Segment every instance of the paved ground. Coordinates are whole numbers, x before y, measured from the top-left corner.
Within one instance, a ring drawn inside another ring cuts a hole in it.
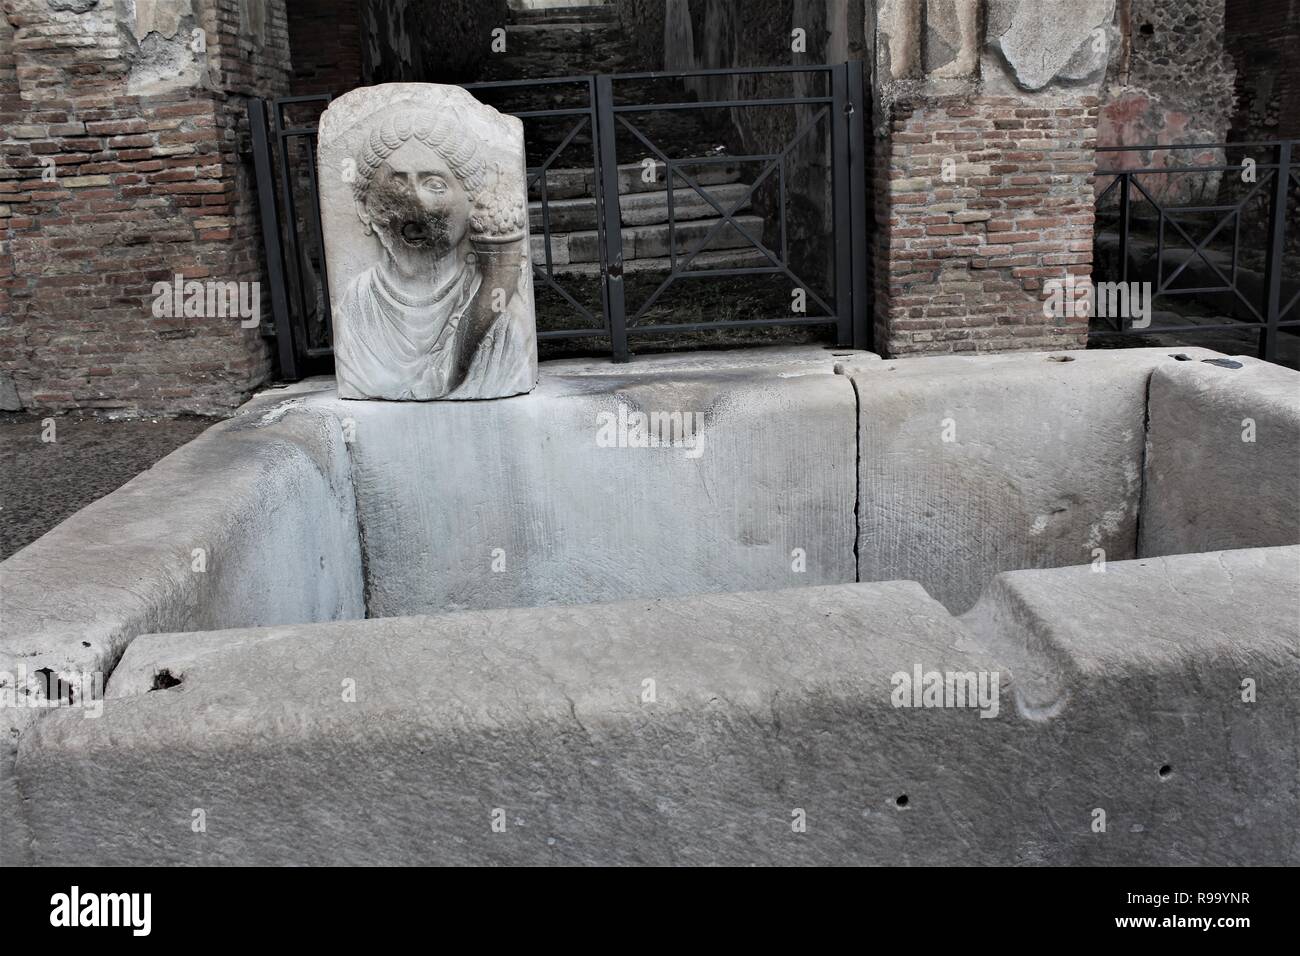
[[[48,418],[39,415],[0,413],[0,561],[20,549],[87,504],[112,491],[220,419],[200,417],[164,419],[115,420],[73,415]],[[54,442],[41,441],[45,420],[54,423]]]

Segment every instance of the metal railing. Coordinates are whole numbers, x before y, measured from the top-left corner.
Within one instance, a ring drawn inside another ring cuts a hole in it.
[[[592,135],[592,165],[599,170],[600,154],[597,138],[598,116],[595,77],[590,75],[531,80],[507,80],[464,84],[463,88],[473,92],[545,89],[572,90],[581,94],[584,102],[579,106],[542,109],[502,110],[525,121],[572,117],[574,121],[560,136],[559,141],[540,164],[527,167],[527,189],[531,196],[535,188],[539,192],[543,227],[543,262],[533,261],[533,278],[553,290],[586,321],[586,325],[563,329],[538,330],[539,339],[573,338],[592,335],[597,329],[609,335],[607,290],[602,283],[602,306],[597,316],[559,281],[552,250],[551,201],[548,189],[548,174],[581,133],[588,130]],[[606,248],[605,183],[596,176],[592,198],[597,208],[596,225],[600,249]]]
[[[540,162],[528,167],[528,189],[539,198],[543,255],[533,257],[534,281],[559,295],[579,321],[570,327],[538,329],[539,340],[598,336],[606,341],[614,362],[629,359],[629,336],[768,326],[833,325],[838,344],[869,348],[865,104],[863,63],[591,75],[464,84],[477,95],[542,90],[577,98],[576,103],[548,108],[500,109],[529,122],[572,119]],[[328,281],[318,203],[315,126],[286,121],[286,108],[326,107],[331,94],[248,101],[261,218],[282,376],[290,380],[318,370],[332,352],[328,344],[310,341],[311,308],[324,312],[314,320],[327,339],[330,333]],[[671,157],[669,148],[648,134],[637,116],[657,111],[713,111],[774,107],[813,109],[782,148],[759,155]],[[619,131],[646,151],[635,159],[653,158],[664,168],[669,256],[667,274],[629,315],[625,279],[624,232],[619,195]],[[552,256],[552,203],[547,176],[582,134],[590,135],[600,294],[599,308],[586,306],[567,285]],[[642,321],[671,286],[687,279],[766,275],[786,277],[822,311],[813,315],[758,316],[706,322],[648,323]],[[831,196],[833,285],[823,296],[791,266],[786,213],[790,153],[819,133],[828,140]],[[627,101],[639,83],[778,74],[824,76],[826,91],[817,95],[735,97],[661,102]],[[723,204],[690,169],[719,162],[763,164],[743,194]],[[729,228],[745,239],[763,261],[756,266],[691,268],[723,230]],[[736,218],[769,179],[778,190],[775,248],[771,248]],[[718,218],[701,238],[678,251],[681,194],[704,202]],[[289,161],[295,149],[306,152],[297,169]]]
[[[1292,191],[1300,192],[1299,139],[1262,142],[1168,144],[1097,147],[1106,158],[1122,154],[1139,154],[1138,166],[1099,160],[1094,281],[1150,281],[1153,298],[1187,296],[1224,314],[1222,321],[1135,326],[1131,318],[1113,317],[1108,326],[1095,324],[1090,336],[1257,331],[1259,357],[1276,361],[1281,330],[1300,327],[1300,287],[1293,292],[1284,285],[1287,256],[1300,254],[1300,209],[1290,212]],[[1167,160],[1173,150],[1195,151],[1210,159],[1174,165]],[[1134,247],[1140,242],[1151,244],[1147,231],[1154,233],[1154,255],[1142,269]],[[1115,245],[1115,266],[1107,270],[1101,244]],[[1243,229],[1263,232],[1262,242],[1243,240]],[[1230,187],[1240,182],[1244,193],[1233,199]],[[1205,194],[1208,201],[1191,199],[1197,193]],[[1260,160],[1248,153],[1261,151],[1265,154]],[[1165,165],[1157,165],[1155,157],[1166,157]],[[1180,184],[1173,178],[1189,177]],[[1243,254],[1254,257],[1243,263]]]
[[[293,125],[285,114],[294,105],[324,108],[332,100],[330,94],[263,99],[250,97],[247,105],[252,143],[260,219],[281,376],[292,381],[329,367],[333,347],[318,340],[331,341],[329,290],[325,269],[323,231],[320,218],[316,161],[316,125]],[[305,157],[308,214],[305,223],[300,213],[291,156]],[[312,276],[300,236],[305,224],[314,245],[317,272]],[[310,336],[307,322],[318,307],[321,336]]]
[[[619,74],[597,77],[598,108],[601,113],[601,169],[607,176],[618,164],[614,132],[616,122],[665,167],[669,224],[669,273],[629,317],[621,280],[623,265],[621,241],[609,243],[607,271],[612,280],[608,305],[616,360],[626,357],[626,336],[765,326],[834,325],[838,344],[868,347],[864,101],[863,63],[855,61],[837,65],[764,67]],[[816,111],[797,125],[793,135],[776,151],[756,155],[672,158],[631,117],[653,111],[727,110],[769,107],[812,107]],[[787,162],[792,152],[823,126],[829,131],[833,230],[833,291],[823,297],[791,268],[787,221]],[[817,315],[745,318],[719,322],[640,324],[652,307],[673,284],[687,278],[708,278],[743,275],[785,276],[823,311]],[[649,80],[778,75],[821,75],[828,81],[823,95],[725,98],[650,104],[616,102],[615,87]],[[687,171],[688,167],[721,162],[763,164],[741,197],[725,208]],[[702,241],[681,256],[676,253],[675,210],[678,179],[719,215]],[[746,207],[762,184],[775,174],[778,186],[778,250],[771,249],[735,219],[736,212]],[[691,269],[691,265],[727,225],[736,231],[766,261],[759,266]]]

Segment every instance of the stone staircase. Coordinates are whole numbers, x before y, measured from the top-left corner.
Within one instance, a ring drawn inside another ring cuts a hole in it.
[[[495,72],[504,68],[514,78],[542,78],[617,71],[625,65],[625,48],[615,8],[607,3],[582,6],[569,5],[514,11],[512,21],[507,26],[507,54],[497,59]]]
[[[515,11],[507,35],[507,53],[499,58],[486,79],[540,78],[617,71],[628,68],[626,50],[614,6],[605,3],[569,4]],[[673,224],[670,229],[668,195],[661,165],[655,182],[643,180],[645,146],[623,137],[619,144],[619,159],[638,158],[619,166],[618,177],[625,273],[669,272],[672,256],[690,255],[720,221],[716,209],[680,178],[673,185]],[[543,216],[540,183],[531,190],[530,215],[533,257],[539,263],[547,260],[546,219],[549,223],[549,259],[554,275],[599,276],[600,252],[593,168],[552,168],[547,175],[548,217]],[[690,111],[663,115],[635,114],[652,141],[673,156],[700,155],[716,160],[720,154],[700,116]],[[690,174],[721,208],[738,213],[735,221],[757,240],[763,239],[764,219],[750,212],[740,163],[711,162],[690,167]],[[748,267],[769,262],[733,224],[723,225],[691,263],[690,269]],[[565,158],[589,155],[592,140],[585,130]],[[686,98],[684,91],[675,91],[672,98]],[[538,148],[531,150],[530,159],[537,161]],[[540,91],[553,100],[557,91]],[[532,108],[556,105],[552,102],[534,104]]]
[[[668,272],[671,266],[670,247],[673,256],[682,257],[696,250],[719,221],[716,209],[691,187],[680,184],[674,187],[672,229],[669,225],[667,190],[660,184],[643,183],[640,163],[619,166],[619,201],[623,226],[622,239],[625,272]],[[599,234],[596,229],[597,208],[590,169],[552,169],[548,181],[551,272],[558,275],[598,275],[600,270]],[[741,182],[741,168],[735,164],[717,163],[692,174],[705,192],[725,210],[738,209],[735,221],[755,239],[762,239],[764,222],[761,216],[746,213],[748,184]],[[691,262],[690,269],[708,269],[758,265],[768,261],[737,228],[727,223]],[[547,253],[542,203],[536,200],[530,203],[532,254],[538,263],[545,261]]]

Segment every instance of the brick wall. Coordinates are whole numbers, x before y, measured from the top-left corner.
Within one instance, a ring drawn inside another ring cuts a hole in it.
[[[134,21],[126,4],[71,3],[42,0],[3,0],[5,51],[12,49],[19,96],[4,95],[0,208],[10,210],[5,223],[13,274],[4,280],[8,299],[0,325],[0,373],[11,377],[24,407],[122,409],[138,412],[213,412],[233,407],[269,375],[269,351],[259,329],[241,328],[238,317],[202,316],[154,317],[153,284],[180,274],[188,279],[245,282],[260,280],[262,256],[246,142],[245,95],[287,93],[288,42],[282,0],[136,0]],[[138,38],[132,31],[142,21],[157,28]],[[195,53],[195,30],[202,30],[206,48]],[[50,163],[57,173],[41,175]]]
[[[287,0],[289,24],[289,39],[293,60],[292,91],[294,95],[326,93],[340,94],[361,85],[363,72],[361,40],[361,13],[359,0]]]
[[[1098,100],[1090,96],[1032,104],[1016,97],[977,96],[894,103],[890,109],[887,140],[877,143],[874,175],[877,231],[874,262],[876,349],[890,355],[1084,347],[1087,319],[1046,318],[1043,313],[1043,282],[1068,275],[1089,276],[1092,256],[1093,180]],[[944,179],[944,160],[951,160],[950,182]]]
[[[12,322],[11,286],[14,280],[11,229],[11,222],[17,205],[9,201],[16,190],[17,173],[11,168],[7,150],[0,154],[4,158],[0,165],[0,361],[4,361],[2,344]],[[21,109],[13,37],[13,27],[5,16],[0,15],[0,124],[6,126],[20,117]],[[16,410],[22,407],[11,376],[0,366],[0,410]]]

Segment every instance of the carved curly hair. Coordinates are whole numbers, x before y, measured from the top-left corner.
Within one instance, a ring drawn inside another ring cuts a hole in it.
[[[488,173],[487,164],[479,154],[478,145],[474,137],[464,135],[464,123],[458,111],[449,108],[436,114],[426,112],[392,116],[374,129],[359,151],[356,175],[352,185],[355,199],[362,204],[374,175],[381,165],[406,142],[416,139],[438,152],[461,182],[472,202],[477,204],[480,194],[487,184]]]

